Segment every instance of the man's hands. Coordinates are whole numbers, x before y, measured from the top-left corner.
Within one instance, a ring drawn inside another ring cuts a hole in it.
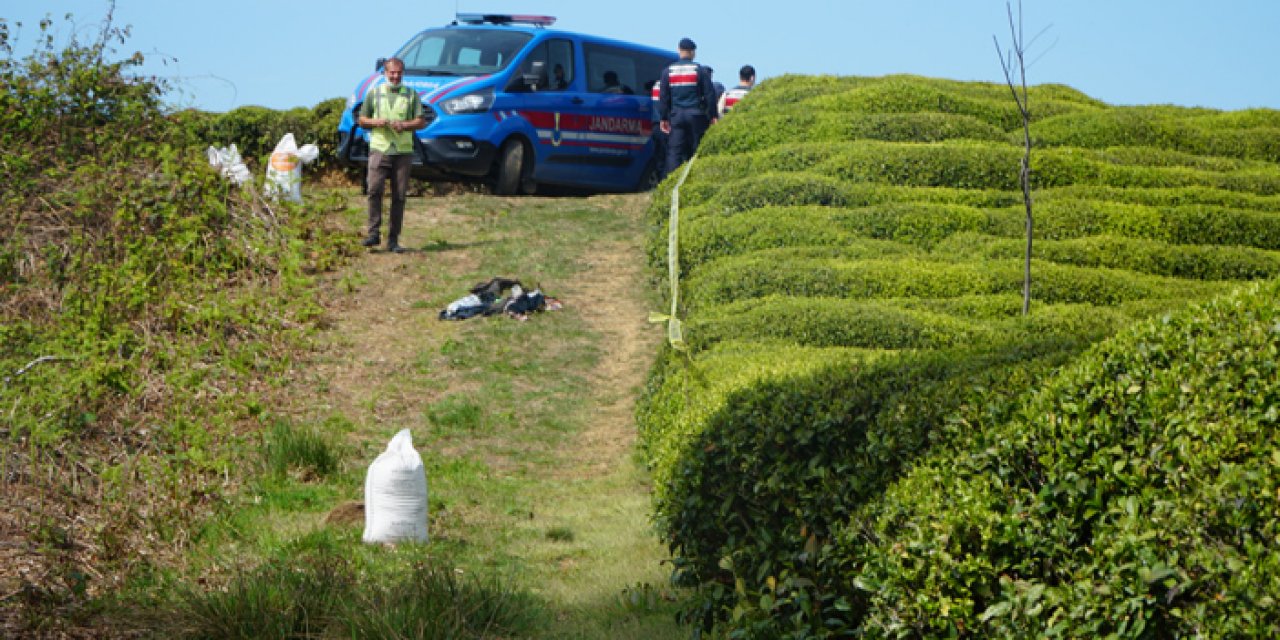
[[[395,132],[414,131],[425,127],[425,122],[422,117],[412,120],[392,120],[388,118],[367,118],[361,117],[358,123],[362,128],[369,130],[382,127],[389,128]]]
[[[412,121],[393,121],[386,118],[380,119],[367,119],[365,128],[370,129],[382,127],[388,127],[397,132],[411,129]]]

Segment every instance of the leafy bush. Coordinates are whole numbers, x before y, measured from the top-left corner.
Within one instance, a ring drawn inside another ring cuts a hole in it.
[[[285,350],[317,317],[308,275],[342,260],[344,239],[331,202],[316,200],[306,207],[266,203],[250,189],[234,188],[209,167],[203,147],[209,144],[186,127],[194,119],[166,114],[159,101],[165,86],[132,75],[143,59],[140,53],[115,62],[113,46],[126,36],[107,21],[94,42],[57,42],[46,19],[31,55],[15,58],[6,23],[0,20],[0,146],[6,153],[0,169],[0,345],[0,404],[6,408],[1,452],[8,470],[5,487],[15,495],[41,497],[13,501],[14,522],[42,523],[14,534],[23,557],[4,571],[5,589],[27,593],[19,604],[33,613],[30,632],[71,635],[86,601],[112,590],[187,537],[194,522],[219,502],[224,485],[239,475],[237,438],[255,427],[263,408],[252,378],[285,367]],[[40,544],[41,530],[64,542]]]
[[[761,251],[712,261],[696,269],[687,280],[684,300],[691,313],[735,300],[773,295],[858,298],[945,297],[949,295],[988,294],[1021,291],[1023,266],[1017,260],[959,263],[927,259],[874,259],[858,260],[812,256],[794,248]],[[1219,283],[1149,276],[1123,271],[1085,268],[1034,261],[1033,268],[1036,273],[1036,299],[1042,302],[1108,305],[1135,299],[1205,296],[1221,291]]]
[[[1079,636],[1192,636],[1207,630],[1228,637],[1268,637],[1280,632],[1280,615],[1274,599],[1280,587],[1280,556],[1273,542],[1280,533],[1274,504],[1280,481],[1275,434],[1280,391],[1274,371],[1279,354],[1275,280],[1188,311],[1144,323],[1100,345],[1030,396],[1008,420],[983,421],[957,430],[955,446],[937,451],[839,533],[831,558],[841,558],[830,585],[867,604],[857,624],[877,635]]]
[[[1280,117],[1273,114],[1264,116],[1261,109],[1253,117],[1252,123],[1237,117],[1234,121],[1214,116],[1195,118],[1178,117],[1156,111],[1148,107],[1114,107],[1106,110],[1061,114],[1038,123],[1033,133],[1035,143],[1047,146],[1066,146],[1098,149],[1119,146],[1155,147],[1201,155],[1221,156],[1277,162],[1280,158]]]
[[[699,147],[700,157],[710,158],[716,155],[749,152],[787,143],[851,141],[861,139],[927,142],[958,139],[1005,141],[1008,137],[997,128],[974,117],[958,114],[914,113],[853,115],[804,111],[789,113],[765,113],[750,119],[726,118],[710,130]]]
[[[871,349],[948,349],[968,344],[997,342],[1000,336],[1011,336],[1024,332],[1039,336],[1074,335],[1087,328],[1089,333],[1107,333],[1131,321],[1130,317],[1112,309],[1084,304],[1038,307],[1036,314],[1026,319],[1014,315],[999,321],[976,322],[967,318],[932,310],[909,308],[896,299],[853,300],[838,298],[798,298],[772,296],[734,302],[700,316],[688,324],[689,348],[696,351],[722,341],[737,340],[778,340],[791,344],[812,347],[857,347]]]
[[[1203,245],[1172,245],[1161,241],[1110,236],[1095,236],[1077,239],[1038,241],[1035,246],[1036,255],[1041,259],[1062,264],[1130,270],[1148,274],[1205,280],[1250,280],[1280,276],[1280,253],[1237,246]],[[1020,239],[1006,239],[974,234],[958,234],[950,237],[935,249],[939,253],[948,253],[966,258],[979,257],[987,259],[1014,259],[1023,256],[1025,242]]]
[[[1043,337],[983,345],[970,351],[864,352],[853,350],[801,350],[795,347],[717,348],[681,373],[669,374],[640,411],[654,471],[657,522],[672,543],[676,583],[702,586],[701,607],[691,614],[703,624],[725,616],[767,578],[796,574],[858,505],[877,496],[911,459],[928,449],[944,417],[979,390],[1012,392],[1097,336],[1077,335],[1064,340]]]
[[[319,159],[304,172],[304,177],[336,168],[336,131],[347,102],[342,98],[330,98],[310,108],[300,107],[282,111],[256,106],[242,106],[225,113],[208,113],[191,110],[176,114],[196,139],[216,147],[225,147],[235,143],[245,161],[263,168],[280,139],[287,133],[293,133],[298,144],[316,144],[320,149]]]
[[[1132,387],[1104,370],[1096,388],[1063,398],[1060,408],[1047,395],[1027,414],[1026,396],[1093,344],[1137,319],[1157,317],[1229,289],[1241,280],[1276,277],[1280,232],[1280,177],[1272,150],[1279,117],[1268,109],[1237,113],[1175,107],[1114,108],[1062,86],[1033,87],[1033,136],[1052,143],[1033,154],[1035,229],[1031,315],[1021,317],[1022,258],[1026,214],[1016,182],[1021,149],[1010,132],[1018,122],[1006,86],[911,77],[807,79],[791,76],[763,82],[742,109],[713,129],[681,192],[680,263],[688,353],[660,358],[638,409],[642,441],[654,473],[657,522],[673,552],[676,580],[699,587],[700,599],[687,618],[730,637],[1139,636],[1154,629],[1216,629],[1228,606],[1203,597],[1234,598],[1242,636],[1270,637],[1275,602],[1246,595],[1274,592],[1275,559],[1261,551],[1275,519],[1257,517],[1243,552],[1194,564],[1211,546],[1164,551],[1165,536],[1133,525],[1145,503],[1118,500],[1150,490],[1167,500],[1158,466],[1205,441],[1201,435],[1151,449],[1089,436],[1088,417],[1122,409]],[[1055,461],[1062,481],[1017,494],[1016,488],[1043,480],[1042,460],[1062,431],[1029,443],[1021,433],[1033,419],[1053,427],[1053,415],[1079,415],[1077,439]],[[670,179],[652,199],[649,262],[665,267]],[[1246,493],[1226,444],[1211,455],[1232,479],[1223,492],[1199,501],[1218,509]],[[1126,476],[1103,494],[1072,483],[1071,458],[1084,468]],[[1101,521],[1124,522],[1122,541],[1107,547],[1075,546],[1074,530],[1094,536]],[[1263,579],[1224,586],[1216,567],[1244,566],[1244,560],[1266,567]],[[1219,401],[1206,373],[1194,391],[1224,408],[1245,406],[1229,392]],[[1193,393],[1166,384],[1159,393],[1164,411]],[[1058,505],[1073,495],[1071,512],[1028,513],[1029,505]],[[980,471],[949,472],[948,459],[983,461]],[[1237,521],[1219,522],[1211,534],[1226,540]],[[1138,415],[1142,429],[1159,422],[1154,411]],[[1275,367],[1249,361],[1262,378]],[[1145,353],[1148,340],[1127,347]],[[960,496],[946,491],[963,480]]]

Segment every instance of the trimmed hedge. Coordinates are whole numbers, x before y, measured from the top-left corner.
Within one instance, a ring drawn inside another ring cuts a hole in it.
[[[1173,245],[1155,240],[1109,236],[1096,236],[1069,240],[1044,240],[1034,243],[1034,253],[1038,259],[1077,266],[1123,269],[1156,275],[1204,280],[1250,280],[1280,276],[1280,252],[1234,246],[1206,245]],[[1024,255],[1025,241],[1021,239],[1001,238],[976,234],[956,234],[935,247],[935,254],[953,254],[963,259],[1015,259]]]
[[[1013,191],[1020,189],[1016,174],[1023,151],[1014,145],[955,140],[933,143],[906,143],[863,140],[853,142],[792,144],[780,145],[749,153],[700,157],[690,175],[713,189],[723,183],[769,172],[810,172],[854,182],[888,183],[893,185]],[[1270,167],[1252,164],[1220,171],[1182,166],[1164,166],[1141,164],[1116,164],[1121,155],[1078,149],[1046,149],[1032,155],[1032,181],[1036,187],[1059,187],[1077,184],[1093,184],[1118,187],[1163,188],[1204,186],[1264,195],[1280,194],[1280,175]],[[1137,153],[1131,153],[1129,159],[1142,161]]]
[[[1155,147],[1201,155],[1220,156],[1280,162],[1280,122],[1280,116],[1254,116],[1261,124],[1253,125],[1241,120],[1216,119],[1212,116],[1191,119],[1154,111],[1148,107],[1114,107],[1110,109],[1062,114],[1039,122],[1033,128],[1033,143],[1046,146],[1066,146],[1096,149],[1119,146]]]
[[[654,471],[657,524],[673,552],[676,581],[700,587],[688,619],[729,637],[1140,636],[1175,628],[1186,636],[1213,624],[1169,625],[1170,616],[1220,623],[1228,605],[1204,603],[1208,594],[1239,599],[1277,592],[1273,579],[1220,586],[1235,560],[1276,564],[1259,545],[1276,544],[1273,487],[1270,520],[1246,509],[1253,542],[1217,558],[1210,546],[1183,545],[1177,558],[1162,557],[1165,532],[1140,531],[1123,495],[1162,495],[1170,452],[1204,449],[1210,424],[1245,404],[1201,366],[1190,392],[1167,381],[1152,398],[1161,411],[1129,412],[1124,402],[1147,391],[1107,365],[1089,390],[1026,400],[1089,347],[1137,319],[1159,317],[1229,289],[1241,280],[1274,277],[1280,265],[1280,176],[1270,150],[1280,117],[1269,109],[1237,113],[1164,106],[1116,109],[1065,87],[1034,87],[1032,136],[1076,136],[1082,146],[1059,144],[1033,151],[1035,230],[1031,316],[1021,316],[1024,209],[1016,179],[1020,156],[1005,85],[893,76],[885,78],[771,78],[709,135],[681,193],[681,278],[689,352],[660,359],[638,408],[642,439]],[[1115,415],[1146,429],[1178,410],[1218,403],[1221,408],[1186,439],[1152,448],[1090,433],[1089,417]],[[1276,602],[1259,597],[1236,608],[1242,636],[1271,637]],[[664,263],[671,178],[653,197],[649,256],[657,267]],[[1220,496],[1244,496],[1252,469],[1190,509],[1216,504],[1218,545],[1235,531]],[[1235,475],[1234,434],[1193,473],[1177,468],[1184,487],[1220,467]],[[1070,547],[1075,530],[1091,537],[1123,520],[1121,543]],[[1078,429],[1027,439],[1033,420],[1057,429],[1049,415],[1074,416]],[[1249,362],[1258,379],[1275,385],[1277,367],[1271,355]],[[1045,452],[1055,452],[1060,481],[1043,485]],[[1152,499],[1148,514],[1182,513],[1165,496]],[[1106,470],[1125,479],[1098,494],[1097,474]],[[981,471],[949,472],[952,460],[981,460]],[[1172,341],[1194,355],[1202,330]],[[1092,485],[1072,485],[1075,455]],[[1153,358],[1152,339],[1125,347]],[[1185,540],[1203,532],[1184,527]]]
[[[1007,132],[1022,126],[1021,114],[1009,95],[1007,87],[992,84],[990,97],[963,93],[927,83],[906,81],[895,78],[876,83],[869,84],[841,93],[817,97],[804,104],[812,108],[843,113],[898,113],[931,112],[962,114],[973,117]],[[1051,117],[1058,114],[1074,113],[1087,108],[1078,103],[1049,99],[1037,101],[1034,119]]]
[[[1280,197],[1254,194],[1202,186],[1193,186],[1177,188],[1122,188],[1099,185],[1072,185],[1035,190],[1036,204],[1077,200],[1085,200],[1154,206],[1209,205],[1232,209],[1243,209],[1261,211],[1280,212]]]
[[[741,340],[765,341],[778,340],[795,345],[821,347],[853,347],[887,349],[948,349],[976,343],[996,343],[1001,338],[1026,333],[1030,336],[1068,336],[1082,333],[1101,334],[1110,333],[1132,321],[1131,317],[1111,308],[1083,304],[1040,306],[1034,315],[1026,319],[1013,315],[998,321],[976,321],[967,317],[904,307],[891,300],[852,300],[837,298],[795,298],[781,295],[735,302],[699,316],[688,324],[689,348],[697,351],[722,341]]]
[[[825,611],[873,636],[1120,637],[1194,637],[1208,632],[1217,637],[1276,637],[1280,632],[1280,521],[1276,519],[1280,482],[1280,393],[1277,282],[1272,280],[1183,313],[1144,323],[1100,345],[1050,381],[1009,418],[956,429],[956,446],[938,450],[837,533],[823,585],[865,605],[862,611]]]
[[[724,258],[702,265],[687,279],[683,298],[691,316],[731,301],[770,295],[856,298],[937,297],[1021,292],[1024,270],[1020,260],[959,263],[911,258],[853,260],[813,256],[796,249],[777,249]],[[1184,280],[1115,270],[1076,267],[1033,260],[1035,300],[1046,303],[1085,303],[1103,305],[1148,298],[1201,297],[1222,291],[1221,283]]]
[[[725,118],[710,129],[698,148],[700,157],[709,158],[718,155],[756,151],[783,144],[795,143],[852,141],[862,139],[905,142],[933,142],[957,139],[969,139],[1005,143],[1008,135],[995,127],[974,117],[956,114],[923,113],[850,115],[809,111],[789,112],[764,113],[752,118]]]
[[[884,353],[878,356],[847,350],[802,350],[796,347],[727,345],[741,361],[734,362],[719,348],[682,369],[669,370],[658,389],[638,409],[654,475],[657,525],[670,536],[676,584],[703,586],[693,619],[705,624],[730,617],[734,606],[744,606],[737,589],[766,583],[768,577],[795,574],[859,505],[874,498],[899,475],[909,461],[929,448],[947,416],[979,394],[1016,393],[1099,336],[1079,334],[1065,339],[1042,337],[983,345],[967,350]]]

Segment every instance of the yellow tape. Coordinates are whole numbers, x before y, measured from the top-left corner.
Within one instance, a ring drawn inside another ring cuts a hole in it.
[[[679,281],[678,245],[679,213],[679,190],[685,181],[696,158],[696,153],[685,165],[682,173],[673,190],[669,218],[668,251],[668,277],[670,285],[670,312],[666,314],[655,312],[649,313],[649,322],[654,323],[667,322],[668,343],[678,351],[688,351],[683,336],[683,324],[677,316],[678,311]]]

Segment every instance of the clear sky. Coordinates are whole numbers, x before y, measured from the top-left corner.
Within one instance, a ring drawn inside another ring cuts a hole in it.
[[[878,76],[898,72],[963,80],[1003,81],[993,35],[1007,48],[1009,32],[1005,0],[638,0],[634,2],[587,0],[117,0],[115,23],[131,26],[132,36],[120,50],[121,57],[140,50],[149,59],[144,71],[171,79],[176,90],[168,97],[173,104],[220,112],[251,103],[277,109],[313,105],[330,97],[347,97],[380,56],[388,55],[419,29],[447,24],[456,12],[531,13],[557,16],[556,27],[674,49],[680,37],[691,37],[699,44],[698,60],[716,68],[716,79],[731,87],[741,64],[753,63],[762,79],[787,73]],[[1029,84],[1062,83],[1112,104],[1172,104],[1234,110],[1252,107],[1280,108],[1280,0],[1023,0],[1027,38],[1040,34],[1030,53]],[[88,38],[99,29],[109,3],[105,0],[0,0],[0,19],[27,24],[14,32],[19,56],[32,50],[38,19],[49,13],[64,38],[72,30],[61,17],[73,13],[77,32]]]

